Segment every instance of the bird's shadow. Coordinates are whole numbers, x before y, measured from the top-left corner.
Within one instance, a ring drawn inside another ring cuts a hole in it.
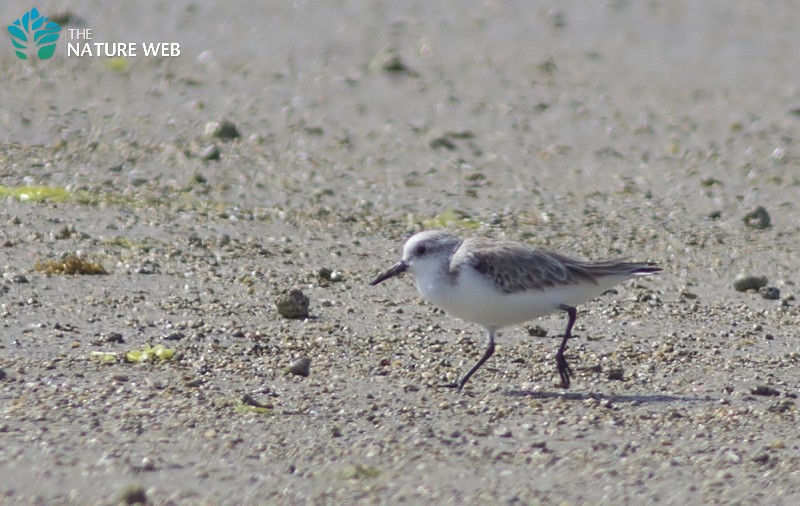
[[[513,390],[503,394],[510,397],[523,397],[535,399],[555,399],[559,398],[568,400],[579,401],[583,401],[591,399],[602,400],[606,400],[616,404],[627,403],[635,405],[642,404],[701,402],[713,402],[716,400],[709,396],[698,397],[696,396],[680,396],[661,394],[639,395],[607,395],[602,393],[590,392],[585,393],[569,392],[536,391],[528,390]]]

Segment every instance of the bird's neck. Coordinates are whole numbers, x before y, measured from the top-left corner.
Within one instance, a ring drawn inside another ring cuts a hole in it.
[[[445,264],[438,266],[431,265],[423,272],[416,276],[417,289],[424,298],[435,305],[441,305],[443,299],[446,295],[448,291],[453,289],[452,281],[452,276],[447,265]]]

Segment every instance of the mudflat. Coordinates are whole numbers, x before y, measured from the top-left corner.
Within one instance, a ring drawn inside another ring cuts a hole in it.
[[[0,38],[0,250],[2,270],[0,320],[0,501],[4,504],[700,504],[797,504],[800,499],[800,314],[796,297],[800,257],[800,65],[800,5],[788,2],[383,2],[74,2],[36,7],[65,26],[52,59],[18,60],[5,30]],[[664,273],[625,283],[581,308],[567,355],[576,375],[569,390],[560,389],[554,359],[565,317],[556,314],[501,332],[496,353],[460,393],[438,387],[459,377],[484,351],[482,328],[453,318],[421,300],[408,275],[371,288],[368,282],[398,259],[403,241],[416,232],[436,227],[462,235],[516,240],[586,258],[624,257],[660,263]],[[90,29],[95,43],[179,43],[179,56],[66,56],[69,28]],[[0,4],[4,27],[33,6]]]

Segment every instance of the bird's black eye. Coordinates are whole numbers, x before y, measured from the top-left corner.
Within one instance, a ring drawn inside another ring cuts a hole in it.
[[[423,244],[421,244],[416,246],[415,250],[415,254],[418,256],[424,255],[427,250],[427,247]]]

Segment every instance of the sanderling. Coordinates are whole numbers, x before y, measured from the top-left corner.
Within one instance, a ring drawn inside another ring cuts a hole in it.
[[[462,239],[446,232],[433,230],[417,233],[405,243],[401,260],[371,282],[373,286],[408,270],[414,275],[419,293],[430,303],[463,320],[480,324],[486,329],[488,342],[484,353],[478,361],[459,381],[444,386],[462,389],[469,379],[494,354],[497,330],[558,311],[565,311],[568,316],[567,326],[556,355],[557,369],[564,388],[568,388],[574,374],[564,355],[577,314],[575,306],[598,296],[619,282],[639,276],[654,274],[663,270],[654,263],[611,260],[594,262],[582,260],[515,242],[476,238]]]

